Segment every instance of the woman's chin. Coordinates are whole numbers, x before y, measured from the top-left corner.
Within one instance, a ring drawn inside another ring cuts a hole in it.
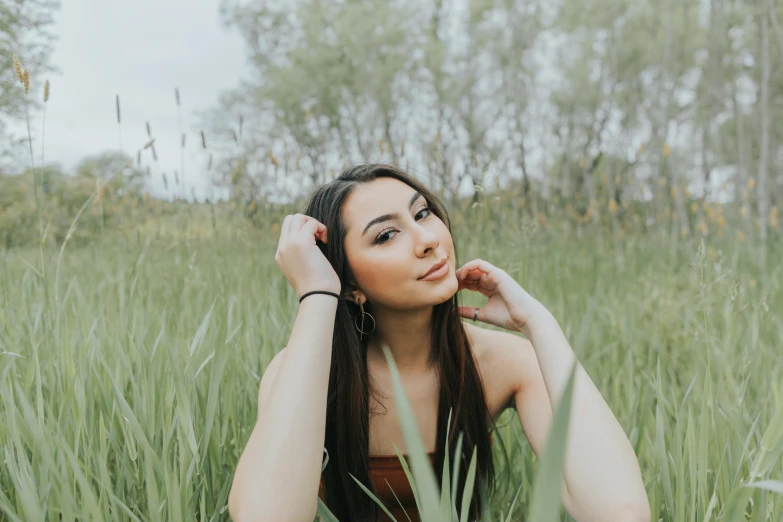
[[[457,293],[459,289],[459,285],[456,279],[450,280],[449,278],[448,282],[444,281],[441,285],[438,285],[437,293],[441,296],[437,304],[440,304],[454,297]]]

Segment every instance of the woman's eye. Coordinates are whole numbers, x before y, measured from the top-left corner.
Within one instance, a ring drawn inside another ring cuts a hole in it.
[[[387,235],[394,231],[388,231],[378,236],[375,242],[377,244],[381,244],[386,242],[390,240],[389,236]]]
[[[389,237],[387,236],[393,232],[398,232],[394,229],[391,228],[384,231],[376,237],[375,244],[381,244],[390,241],[395,236]],[[417,212],[416,216],[419,216],[422,212],[426,212],[427,214],[419,219],[422,219],[432,213],[432,207],[428,206],[423,208]]]
[[[432,213],[432,207],[427,206],[427,207],[422,208],[417,215],[422,212],[426,211],[428,215]]]

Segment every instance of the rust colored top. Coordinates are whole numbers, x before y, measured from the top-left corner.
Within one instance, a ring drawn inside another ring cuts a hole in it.
[[[369,473],[375,495],[385,506],[398,522],[407,522],[409,516],[411,522],[419,522],[419,516],[414,495],[407,477],[397,455],[391,456],[369,456]],[[325,501],[322,481],[319,490],[319,498]],[[392,520],[382,512],[380,522],[388,522]],[[435,453],[428,453],[433,467],[435,460]]]

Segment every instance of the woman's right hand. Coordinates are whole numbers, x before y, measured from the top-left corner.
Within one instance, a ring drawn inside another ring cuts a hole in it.
[[[316,238],[326,244],[327,240],[327,227],[312,217],[301,214],[286,215],[282,224],[278,247],[275,257],[276,264],[293,287],[299,298],[305,293],[314,290],[324,290],[334,292],[339,294],[341,290],[341,283],[334,269],[316,244]]]

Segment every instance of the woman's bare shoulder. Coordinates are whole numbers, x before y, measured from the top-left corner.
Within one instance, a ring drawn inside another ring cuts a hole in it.
[[[470,341],[472,350],[476,358],[482,366],[485,364],[491,366],[507,358],[509,353],[517,349],[521,343],[528,342],[525,338],[510,332],[502,330],[494,330],[465,322],[464,325]]]
[[[482,377],[489,407],[493,411],[499,411],[505,408],[510,402],[513,406],[513,398],[518,385],[515,368],[518,358],[519,346],[528,341],[522,337],[506,331],[492,330],[468,323],[464,323],[471,343],[471,347]]]

